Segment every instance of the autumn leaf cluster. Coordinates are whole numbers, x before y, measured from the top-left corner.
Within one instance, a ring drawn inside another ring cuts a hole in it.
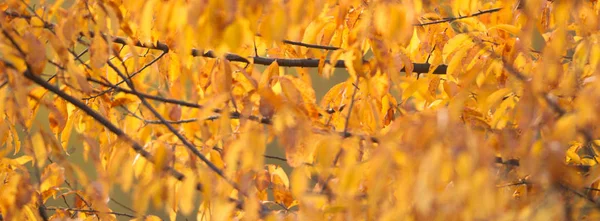
[[[229,220],[436,220],[549,220],[596,219],[600,216],[600,170],[598,166],[600,119],[600,3],[595,0],[568,1],[558,0],[400,0],[396,1],[354,0],[243,0],[237,1],[203,0],[144,1],[102,0],[49,1],[9,0],[0,2],[0,188],[0,220],[112,220],[121,219],[154,220],[166,219]],[[130,199],[131,205],[123,205],[120,194]]]

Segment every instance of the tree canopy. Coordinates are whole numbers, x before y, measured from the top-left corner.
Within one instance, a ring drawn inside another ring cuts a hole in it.
[[[600,79],[600,3],[595,0],[568,1],[564,0],[242,0],[145,0],[7,0],[0,2],[0,183],[0,220],[233,220],[438,220],[545,220],[598,219],[600,215],[600,139]]]

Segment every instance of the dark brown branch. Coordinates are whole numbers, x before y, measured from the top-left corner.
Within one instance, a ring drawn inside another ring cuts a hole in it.
[[[456,17],[446,18],[429,22],[417,24],[414,24],[414,26],[424,26],[442,23],[451,22],[457,20],[473,17],[474,17],[485,14],[496,12],[501,10],[503,8],[493,8],[495,9],[491,9],[480,11],[476,13],[469,15]]]
[[[278,65],[284,67],[299,67],[314,68],[319,67],[320,59],[286,59],[276,58],[256,57],[246,58],[236,54],[226,54],[225,58],[230,61],[246,63],[250,63],[264,65],[269,65],[276,61],[277,61]],[[136,40],[134,45],[140,47],[164,51],[167,52],[171,49],[165,44],[161,42],[156,42],[156,44],[145,44]],[[431,65],[427,63],[413,63],[413,72],[424,73],[428,73]],[[211,51],[204,52],[197,49],[192,49],[191,54],[196,57],[202,57],[217,58],[217,56]],[[440,65],[432,72],[435,74],[446,74],[447,65]],[[328,59],[324,62],[330,64],[337,68],[345,68],[345,61],[341,60],[333,64]],[[120,37],[111,37],[114,43],[123,44],[127,44],[126,38]],[[96,33],[90,32],[91,37]],[[405,67],[399,71],[401,71],[401,72],[405,71]]]
[[[279,66],[286,67],[301,67],[314,68],[319,67],[320,59],[284,59],[260,57],[252,57],[248,58],[235,54],[228,54],[224,57],[231,61],[238,62],[259,64],[260,65],[269,65],[276,61],[278,62]],[[170,51],[169,46],[159,41],[154,44],[147,44],[139,41],[135,41],[134,46],[158,50],[166,52]],[[426,63],[413,63],[414,68],[413,71],[417,73],[428,73],[431,65]],[[191,54],[197,57],[203,57],[216,58],[217,56],[211,51],[204,52],[197,49],[192,49]],[[104,34],[106,39],[110,39],[115,43],[126,45],[128,41],[126,38],[117,36],[108,36]],[[433,74],[446,74],[447,66],[442,64],[437,67],[433,72]],[[346,68],[344,60],[337,61],[334,65],[328,59],[324,62],[332,65],[337,68]],[[30,18],[30,16],[5,11],[4,13],[13,17]],[[55,25],[51,23],[47,23],[46,28],[52,29]],[[303,46],[318,47],[315,45],[302,43]],[[89,34],[92,38],[96,33],[90,30]],[[319,46],[324,49],[329,48],[333,49],[335,47],[325,46]],[[405,71],[405,68],[401,68],[401,72]],[[292,41],[286,40],[286,42],[294,42]],[[81,35],[85,35],[84,33],[80,33]]]
[[[509,166],[513,166],[517,167],[521,165],[520,164],[519,159],[513,159],[503,160],[503,158],[501,157],[495,157],[495,163],[503,164]]]

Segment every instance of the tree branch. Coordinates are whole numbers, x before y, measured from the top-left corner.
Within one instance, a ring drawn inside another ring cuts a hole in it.
[[[261,65],[269,65],[276,61],[277,61],[280,67],[299,67],[314,68],[319,67],[320,59],[285,59],[260,57],[256,56],[247,58],[236,54],[228,54],[224,57],[231,61],[237,62],[258,64]],[[133,42],[135,46],[167,52],[171,50],[165,43],[158,41],[154,44],[146,44],[137,40]],[[431,65],[427,63],[413,63],[414,68],[413,71],[419,73],[428,73]],[[192,49],[191,52],[192,56],[201,57],[216,58],[217,56],[211,51],[203,52],[202,50]],[[111,36],[101,33],[106,37],[116,43],[126,45],[128,41],[126,37]],[[433,74],[446,74],[447,65],[441,64],[433,72]],[[318,46],[304,43],[294,42],[294,44],[315,48],[332,49],[335,47],[325,46]],[[325,60],[325,63],[331,64],[336,68],[346,68],[344,60],[338,61],[333,65],[330,60]],[[10,16],[25,18],[30,18],[30,16],[20,14],[6,11],[4,13]],[[46,23],[45,28],[53,29],[56,24],[50,23]],[[88,32],[91,37],[95,36],[96,32],[90,31]],[[287,43],[292,43],[293,41],[286,40]],[[401,72],[405,71],[405,68],[401,68]],[[85,35],[84,33],[80,33],[81,35]]]
[[[319,67],[320,59],[284,59],[280,58],[252,57],[248,58],[235,54],[226,54],[225,59],[236,62],[259,64],[260,65],[269,65],[276,61],[280,67],[301,67],[314,68]],[[159,41],[154,44],[147,44],[137,41],[133,45],[140,47],[164,51],[167,52],[171,50],[169,46]],[[192,56],[199,57],[217,58],[213,51],[204,52],[198,49],[192,49],[191,52]],[[431,65],[427,63],[413,63],[414,68],[412,72],[428,73]],[[432,72],[435,74],[446,74],[447,65],[440,65]],[[329,59],[324,62],[332,65],[337,68],[346,68],[345,61],[341,60],[338,61],[333,65]],[[113,36],[109,38],[115,43],[122,44],[127,44],[126,38]],[[95,36],[94,32],[90,31],[90,36]],[[401,68],[401,72],[405,71],[405,68]],[[368,61],[362,61],[366,63]]]

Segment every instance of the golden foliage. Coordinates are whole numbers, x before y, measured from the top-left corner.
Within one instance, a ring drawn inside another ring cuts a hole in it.
[[[600,218],[599,114],[600,90],[600,3],[596,1],[496,0],[306,1],[298,0],[232,1],[210,0],[163,1],[133,1],[111,0],[45,1],[11,0],[0,3],[0,211],[0,220],[159,220],[166,219],[229,220],[234,219],[257,220],[547,220],[596,219]],[[334,73],[335,68],[345,68],[346,73]]]

